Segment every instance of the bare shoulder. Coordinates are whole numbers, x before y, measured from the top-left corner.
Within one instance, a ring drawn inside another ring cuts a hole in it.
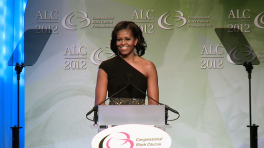
[[[151,73],[155,72],[156,74],[156,67],[154,63],[141,57],[140,58],[140,62],[145,70],[148,72],[146,73]]]

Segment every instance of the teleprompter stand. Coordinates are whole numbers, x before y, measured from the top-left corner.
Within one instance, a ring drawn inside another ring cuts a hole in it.
[[[255,124],[252,125],[251,109],[251,75],[253,67],[251,63],[252,62],[244,62],[243,66],[245,66],[247,72],[248,72],[249,88],[249,109],[250,115],[249,113],[250,119],[249,117],[250,121],[250,125],[246,126],[250,128],[250,148],[257,148],[258,146],[258,139],[257,135],[258,137],[257,131],[259,126]]]
[[[12,138],[13,148],[19,148],[19,129],[21,128],[23,128],[19,126],[19,116],[20,118],[19,113],[19,93],[20,95],[19,90],[20,74],[22,71],[23,67],[24,67],[26,66],[22,63],[21,65],[17,63],[15,67],[15,69],[17,76],[17,92],[18,96],[17,97],[18,104],[17,108],[18,106],[17,112],[18,116],[17,117],[17,122],[18,120],[17,126],[11,127],[12,129],[12,134],[13,140]]]
[[[236,65],[243,65],[248,73],[249,87],[249,117],[250,123],[247,127],[251,128],[250,129],[250,148],[258,148],[258,138],[257,131],[259,126],[255,124],[252,124],[251,103],[251,75],[253,67],[253,65],[259,65],[260,63],[256,55],[251,47],[243,34],[239,29],[235,28],[232,29],[228,28],[216,28],[215,31],[222,43],[228,53],[229,58],[229,62],[230,62]]]
[[[13,127],[11,127],[12,131],[12,148],[19,148],[19,129],[22,128],[19,124],[20,124],[19,111],[20,111],[19,107],[20,100],[19,102],[20,91],[19,93],[20,79],[20,75],[22,71],[25,66],[33,66],[36,62],[40,55],[50,36],[50,34],[37,34],[38,29],[28,29],[24,34],[17,45],[16,48],[13,53],[8,62],[9,67],[10,66],[15,66],[15,70],[17,75],[17,103],[17,123],[18,124]],[[23,47],[24,47],[24,58],[20,58],[22,57],[21,55],[22,53],[18,51],[23,51]],[[45,30],[48,32],[53,32],[48,29],[50,31]]]

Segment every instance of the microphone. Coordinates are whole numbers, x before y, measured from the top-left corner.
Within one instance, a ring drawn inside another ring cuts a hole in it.
[[[144,94],[152,100],[161,105],[165,105],[165,109],[166,108],[171,111],[177,114],[179,114],[179,112],[173,109],[167,105],[159,102],[154,99],[147,94],[142,91],[138,88],[132,84],[130,82],[130,86],[131,85],[141,92],[142,93]]]
[[[97,110],[99,105],[100,105],[111,98],[115,95],[122,91],[130,85],[130,80],[132,76],[131,74],[127,74],[128,81],[127,85],[112,95],[97,105],[95,105],[88,113],[87,111],[86,117],[88,120],[96,122],[94,123],[97,124],[98,117],[97,116]],[[94,113],[94,120],[89,119],[87,116],[91,114],[93,111]]]
[[[88,113],[87,111],[86,117],[92,113],[93,111],[97,111],[97,109],[98,105],[94,106]]]
[[[177,114],[179,114],[179,112],[173,109],[172,108],[165,104],[159,103],[161,105],[165,105],[165,108]]]
[[[129,84],[131,85],[139,91],[144,94],[152,100],[159,104],[160,105],[165,105],[165,124],[168,125],[167,122],[168,121],[172,121],[177,120],[180,116],[179,112],[173,109],[167,105],[159,102],[154,99],[144,92],[131,83]],[[174,113],[178,114],[178,117],[176,119],[172,120],[168,120],[168,110],[172,111]],[[127,76],[130,81],[131,78],[129,76],[133,77],[131,75],[127,75]]]
[[[139,91],[144,94],[149,98],[160,105],[165,105],[165,122],[166,122],[165,124],[167,125],[167,121],[173,121],[179,118],[180,116],[179,112],[173,109],[167,105],[159,102],[154,99],[147,94],[131,83],[131,80],[133,75],[131,73],[127,73],[126,76],[128,80],[128,81],[127,85],[109,97],[97,105],[94,106],[86,115],[86,117],[87,119],[95,122],[95,124],[97,124],[98,118],[97,112],[98,106],[99,105],[100,105],[111,98],[118,93],[122,91],[130,85],[137,89]],[[179,115],[178,118],[177,118],[173,120],[167,120],[168,118],[168,110],[172,111],[172,112],[177,114]],[[94,113],[94,120],[89,119],[88,117],[93,111]]]
[[[131,73],[127,73],[126,76],[130,82],[130,80],[131,80],[133,75]]]

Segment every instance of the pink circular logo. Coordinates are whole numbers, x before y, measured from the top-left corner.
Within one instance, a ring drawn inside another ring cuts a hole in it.
[[[101,143],[103,143],[104,140],[107,140],[106,145],[107,148],[115,148],[117,146],[121,148],[121,147],[128,148],[133,148],[134,146],[134,142],[130,139],[130,135],[128,133],[122,132],[117,132],[119,133],[114,133],[105,137],[106,138],[102,139]]]

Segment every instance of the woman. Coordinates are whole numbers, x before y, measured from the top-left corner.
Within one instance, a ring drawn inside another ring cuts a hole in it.
[[[146,95],[144,94],[146,91],[149,96],[155,100],[148,98],[148,105],[157,105],[159,100],[158,80],[157,71],[155,65],[151,62],[141,57],[145,53],[146,43],[141,30],[134,22],[128,21],[122,21],[117,24],[112,32],[111,49],[115,54],[116,56],[101,63],[98,73],[97,77],[97,81],[95,93],[95,104],[97,105],[104,101],[108,91],[108,97],[111,97],[109,104],[112,105],[144,105]],[[105,103],[100,104],[104,105]]]

